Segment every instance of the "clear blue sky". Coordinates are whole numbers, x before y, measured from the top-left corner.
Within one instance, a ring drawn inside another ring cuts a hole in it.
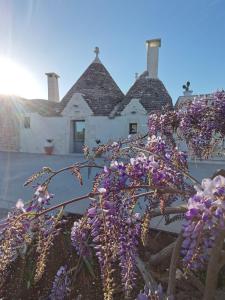
[[[33,74],[43,87],[43,91],[38,95],[34,93],[33,98],[47,97],[47,86],[44,73],[54,71],[60,75],[60,96],[62,97],[88,66],[94,58],[93,47],[100,46],[100,58],[122,90],[126,92],[134,81],[134,72],[142,73],[146,68],[146,58],[145,39],[158,38],[162,39],[159,62],[159,77],[164,83],[174,101],[182,94],[182,84],[189,79],[194,93],[207,93],[218,89],[225,88],[225,0],[78,0],[0,0],[0,55],[10,56],[13,60],[26,66]]]

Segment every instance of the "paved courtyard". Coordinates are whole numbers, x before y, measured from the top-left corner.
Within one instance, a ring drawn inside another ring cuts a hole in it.
[[[43,166],[48,166],[55,170],[57,170],[75,163],[84,161],[83,155],[76,155],[60,156],[56,155],[48,156],[40,154],[14,153],[0,152],[0,172],[1,176],[0,183],[0,207],[1,215],[6,213],[17,201],[20,198],[26,202],[32,198],[33,191],[33,187],[24,187],[23,185],[29,176],[41,170]],[[81,188],[77,180],[70,172],[66,172],[55,177],[49,187],[49,191],[55,194],[55,196],[52,201],[52,204],[60,203],[65,200],[68,200],[76,196],[82,195],[91,189],[91,183],[96,171],[92,170],[90,178],[88,180],[88,172],[86,168],[82,172],[85,179],[84,184]],[[68,209],[78,213],[82,213],[87,205],[87,200],[69,206]],[[102,160],[98,160],[99,163]]]
[[[84,161],[83,155],[68,155],[60,156],[56,155],[48,156],[40,154],[14,153],[0,152],[0,172],[1,176],[0,181],[0,217],[4,216],[17,201],[20,198],[26,202],[32,198],[33,191],[33,187],[24,187],[23,184],[30,175],[42,169],[43,166],[48,166],[55,170],[68,166],[76,162],[80,162]],[[86,193],[92,188],[92,180],[96,171],[92,170],[90,178],[88,180],[88,172],[86,168],[82,173],[84,177],[84,184],[81,188],[75,177],[68,172],[56,176],[50,185],[49,191],[55,194],[52,204],[56,204],[61,202]],[[203,177],[210,177],[217,169],[224,168],[225,170],[225,164],[221,162],[212,163],[208,162],[208,163],[189,163],[191,174],[200,180]],[[87,205],[89,200],[83,200],[67,207],[67,210],[78,213],[83,213]],[[160,223],[161,217],[154,222],[155,226],[163,227],[163,222]],[[177,225],[174,223],[170,229],[175,231]],[[102,159],[98,159],[99,165],[104,163]]]

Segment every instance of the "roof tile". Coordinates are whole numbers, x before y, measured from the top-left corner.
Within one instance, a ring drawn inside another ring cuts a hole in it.
[[[107,70],[102,63],[96,62],[94,61],[86,70],[78,80],[72,87],[64,97],[61,102],[61,108],[63,109],[71,99],[75,93],[80,93],[84,95],[85,100],[95,115],[109,115],[115,106],[123,100],[124,95]]]
[[[110,116],[115,116],[116,114],[120,114],[123,110],[129,103],[132,99],[139,99],[144,108],[149,112],[156,110],[161,110],[166,104],[169,108],[173,107],[171,98],[169,94],[161,80],[157,79],[149,78],[146,70],[135,82],[129,90],[126,95],[123,101],[117,107]]]

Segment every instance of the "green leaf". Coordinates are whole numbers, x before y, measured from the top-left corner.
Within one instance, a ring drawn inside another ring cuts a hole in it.
[[[63,216],[64,210],[64,206],[62,206],[57,216],[57,221],[59,221]]]
[[[96,278],[95,275],[93,267],[93,264],[85,257],[83,257],[84,262],[88,270],[94,279]]]

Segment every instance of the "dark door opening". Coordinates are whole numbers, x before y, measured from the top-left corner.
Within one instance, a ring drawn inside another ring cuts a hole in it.
[[[78,153],[82,153],[85,139],[85,122],[84,120],[81,120],[77,121],[73,121],[73,152]]]

